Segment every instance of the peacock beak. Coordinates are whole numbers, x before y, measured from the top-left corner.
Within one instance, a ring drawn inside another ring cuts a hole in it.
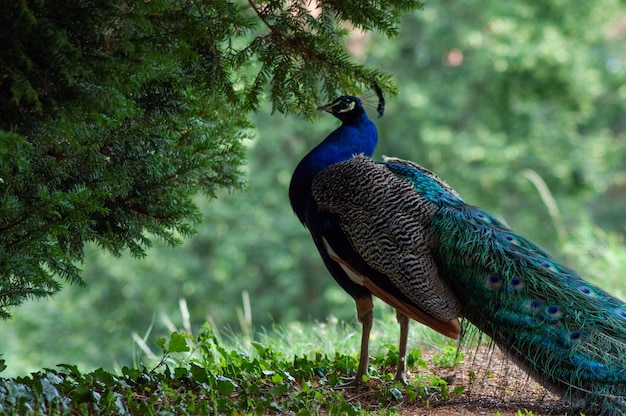
[[[333,103],[331,103],[317,107],[317,110],[320,111],[325,111],[331,113],[333,108]]]

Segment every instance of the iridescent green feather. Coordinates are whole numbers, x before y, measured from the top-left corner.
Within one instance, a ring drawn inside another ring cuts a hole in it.
[[[412,163],[389,158],[386,162],[388,169],[410,181],[421,197],[435,203],[439,208],[431,220],[432,229],[439,238],[435,255],[441,276],[463,304],[463,316],[492,338],[502,351],[546,387],[576,404],[582,400],[587,414],[615,414],[626,409],[626,304],[584,280],[574,271],[564,266],[535,244],[512,231],[488,212],[466,204],[433,175],[429,175]]]

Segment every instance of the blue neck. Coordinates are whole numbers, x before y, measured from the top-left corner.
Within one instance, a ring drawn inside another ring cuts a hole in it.
[[[371,157],[376,147],[378,139],[377,129],[364,111],[356,120],[346,121],[304,157],[298,165],[294,172],[290,186],[289,193],[293,209],[304,223],[304,211],[307,197],[314,177],[320,172],[331,165],[350,159],[355,155],[360,154]]]

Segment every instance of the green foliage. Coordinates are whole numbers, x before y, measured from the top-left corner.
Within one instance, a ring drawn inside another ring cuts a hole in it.
[[[445,346],[440,353],[433,354],[432,360],[434,365],[441,368],[452,368],[458,366],[461,361],[464,357],[464,354],[456,349],[455,347],[449,346]]]
[[[626,270],[626,246],[623,234],[609,233],[584,221],[575,232],[571,234],[563,249],[571,265],[577,270],[586,270],[601,278],[597,280],[599,285],[622,299],[626,298],[626,287],[624,283],[624,270]]]
[[[615,187],[623,206],[624,175],[619,173],[624,163],[624,106],[626,71],[619,65],[625,53],[623,35],[617,28],[624,11],[624,3],[616,1],[600,4],[581,1],[567,2],[482,2],[480,8],[472,1],[459,1],[452,6],[444,2],[430,3],[423,13],[406,15],[398,39],[388,43],[375,38],[369,40],[372,47],[364,62],[392,73],[403,88],[399,97],[388,101],[386,117],[380,120],[380,153],[413,160],[431,169],[455,188],[467,202],[489,209],[505,219],[514,229],[554,251],[558,248],[550,218],[538,194],[523,172],[531,169],[542,178],[557,200],[567,227],[574,227],[586,213],[586,201],[598,211],[609,201],[600,195],[608,188]],[[615,221],[611,225],[624,232],[623,222]]]
[[[624,36],[615,22],[625,11],[619,2],[529,2],[520,0],[505,2],[429,3],[422,13],[404,15],[398,38],[388,41],[383,36],[355,34],[342,37],[355,59],[371,68],[389,71],[400,88],[400,96],[388,99],[386,116],[375,121],[380,131],[379,153],[411,159],[432,169],[460,192],[466,202],[484,207],[504,218],[516,231],[541,243],[588,279],[624,299],[624,207],[626,178],[624,88]],[[12,321],[2,323],[0,346],[8,365],[7,374],[22,374],[70,360],[81,368],[112,367],[132,364],[132,333],[151,329],[154,338],[170,333],[162,317],[179,322],[178,300],[187,299],[193,329],[212,317],[218,327],[240,328],[238,314],[244,289],[250,296],[252,325],[258,333],[272,324],[314,319],[325,321],[329,315],[354,322],[354,304],[327,273],[308,235],[290,210],[287,193],[291,173],[301,157],[336,126],[334,119],[326,115],[311,123],[299,116],[271,116],[271,106],[263,106],[252,118],[255,140],[244,140],[249,160],[243,172],[248,184],[245,193],[216,190],[217,200],[194,199],[203,216],[196,235],[175,250],[157,241],[141,262],[124,253],[120,258],[101,253],[96,245],[87,245],[83,275],[87,288],[67,287],[50,302],[29,302],[18,308]],[[568,233],[563,246],[557,240],[551,218],[534,185],[522,174],[529,167],[539,174],[554,195]],[[229,75],[236,92],[249,92],[262,63],[252,60]],[[25,161],[15,149],[22,142],[13,139],[0,143],[1,162],[24,166]],[[348,324],[341,339],[321,337],[307,347],[309,351],[319,345],[334,343],[338,348],[358,337],[358,328]],[[230,46],[241,51],[254,36],[267,36],[270,30],[258,19],[255,27]],[[377,305],[374,333],[382,323],[395,326],[392,312]],[[412,324],[413,343],[430,341],[434,336]],[[214,105],[215,111],[231,112],[232,106]],[[298,111],[310,113],[321,101]],[[253,10],[244,4],[245,16],[254,17]],[[212,71],[206,82],[221,79]],[[255,3],[273,8],[278,2]],[[383,343],[396,344],[395,334]],[[221,55],[224,65],[229,62],[227,53]]]
[[[382,366],[391,367],[397,366],[399,353],[397,344],[392,344],[388,343],[383,346],[385,353],[381,353],[378,358],[372,361],[373,364]],[[406,364],[407,368],[411,369],[420,368],[426,368],[426,362],[422,359],[420,350],[415,348],[407,351]]]
[[[250,4],[269,31],[250,42],[235,55],[235,62],[244,62],[255,56],[257,63],[256,74],[247,89],[244,110],[255,110],[259,108],[259,94],[270,79],[273,83],[270,92],[273,109],[285,113],[295,109],[311,117],[320,101],[320,90],[325,91],[325,98],[330,99],[346,92],[358,93],[376,81],[385,90],[392,90],[391,77],[374,69],[368,69],[353,63],[353,59],[346,53],[344,44],[350,32],[341,26],[341,22],[349,22],[356,27],[366,30],[378,30],[389,36],[397,35],[397,25],[402,11],[415,10],[423,5],[417,0],[365,1],[356,3],[344,0],[328,2],[312,10],[311,3],[304,1],[289,2],[285,1],[267,2],[256,7],[251,0]]]
[[[416,9],[421,4],[414,0],[363,2],[353,10],[341,2],[327,2],[322,10],[309,10],[303,2],[275,1],[256,7],[253,2],[210,1],[190,4],[167,0],[128,3],[123,1],[9,1],[2,9],[0,69],[0,317],[9,317],[8,309],[27,298],[47,296],[61,289],[58,278],[74,283],[84,283],[77,264],[84,259],[84,245],[90,241],[118,256],[125,250],[140,258],[156,236],[171,245],[192,234],[200,216],[192,197],[200,193],[213,197],[219,188],[239,188],[245,141],[252,136],[247,114],[257,109],[268,85],[273,107],[282,112],[312,114],[321,92],[333,96],[340,90],[359,90],[377,81],[385,90],[393,89],[389,75],[353,63],[342,47],[349,32],[341,27],[352,20],[359,27],[395,34],[400,10]]]
[[[253,351],[248,353],[228,348],[221,343],[214,332],[206,325],[197,337],[185,333],[173,332],[168,340],[164,338],[157,341],[162,351],[161,358],[152,369],[123,367],[118,375],[99,369],[84,375],[75,365],[60,365],[58,370],[49,369],[34,373],[27,377],[0,380],[0,414],[18,413],[23,415],[40,414],[58,415],[75,414],[262,414],[272,412],[306,415],[321,413],[358,415],[385,409],[390,412],[403,403],[425,403],[444,402],[459,395],[462,390],[458,388],[451,395],[445,382],[437,377],[422,376],[417,383],[404,387],[393,381],[393,376],[382,371],[384,383],[370,391],[372,399],[361,401],[358,394],[336,388],[346,376],[356,371],[355,359],[338,353],[333,357],[317,352],[289,357],[275,350],[272,345],[288,341],[272,340],[271,344],[252,343]]]

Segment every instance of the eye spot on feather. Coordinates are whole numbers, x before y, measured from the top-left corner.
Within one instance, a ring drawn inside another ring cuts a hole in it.
[[[577,287],[578,291],[584,295],[589,296],[593,296],[594,294],[594,293],[590,287],[582,285]]]
[[[539,312],[543,309],[543,302],[540,301],[536,299],[531,299],[525,303],[525,306],[528,311],[534,314],[538,313]]]
[[[522,289],[525,285],[524,281],[519,277],[515,276],[517,277],[513,277],[510,282],[510,288],[515,291],[518,291]]]
[[[544,259],[537,261],[537,265],[539,265],[539,266],[549,270],[554,270],[554,267],[552,263],[546,260],[542,260]]]
[[[555,305],[550,305],[552,306],[549,306],[545,309],[544,313],[547,319],[552,320],[557,320],[561,318],[563,314],[562,310],[557,306]]]
[[[622,308],[615,308],[614,310],[616,314],[620,317],[624,319],[626,319],[626,310]]]
[[[490,289],[495,290],[493,289],[498,289],[502,286],[503,282],[503,280],[501,276],[496,274],[492,274],[487,276],[486,281],[487,288]]]
[[[481,212],[476,212],[475,214],[475,218],[480,221],[487,223],[491,223],[492,222],[490,217],[485,214]]]
[[[577,331],[572,331],[568,333],[565,337],[565,341],[566,345],[572,346],[574,344],[582,340],[583,336],[583,332],[575,330]]]
[[[503,234],[503,238],[505,241],[517,246],[520,244],[518,239],[512,235],[510,234]]]

